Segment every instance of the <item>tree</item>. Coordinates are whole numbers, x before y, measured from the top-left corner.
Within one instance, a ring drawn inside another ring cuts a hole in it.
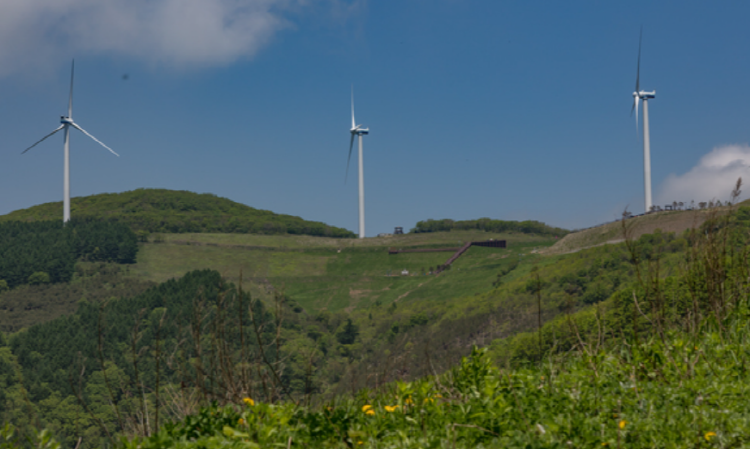
[[[350,318],[348,318],[346,323],[340,331],[336,334],[336,338],[340,344],[353,344],[355,341],[359,333],[358,326],[354,324]]]
[[[45,272],[40,271],[34,273],[30,275],[28,279],[28,283],[32,285],[37,285],[46,284],[50,282],[50,275]]]

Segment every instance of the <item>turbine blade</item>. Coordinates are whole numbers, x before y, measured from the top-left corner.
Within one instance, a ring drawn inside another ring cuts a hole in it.
[[[70,87],[69,102],[68,113],[67,117],[72,119],[72,105],[73,93],[74,71],[74,60],[72,61],[71,72],[71,80]]]
[[[21,154],[25,153],[31,149],[57,132],[63,129],[65,125],[60,125],[60,126],[50,133],[29,147],[22,152]]]
[[[643,27],[641,25],[639,40],[639,48],[637,66],[637,72],[636,83],[635,92],[640,92],[639,83],[640,64],[641,56],[642,33],[642,29]]]
[[[115,155],[119,157],[119,155],[106,145],[97,139],[82,128],[80,126],[73,122],[71,125],[95,141]]]
[[[351,97],[351,101],[352,121],[352,128],[353,130],[356,126],[355,122],[354,105],[353,90],[353,86],[352,84]]]
[[[351,156],[352,152],[355,135],[355,133],[351,133],[350,145],[348,157],[347,162],[346,174],[345,179],[345,185],[348,179],[348,170],[350,163]]]

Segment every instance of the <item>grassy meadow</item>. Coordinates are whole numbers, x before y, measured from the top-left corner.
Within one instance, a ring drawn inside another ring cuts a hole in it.
[[[309,312],[325,309],[331,311],[350,311],[377,303],[386,304],[396,301],[428,300],[435,301],[446,300],[490,290],[498,271],[511,261],[520,258],[529,261],[538,258],[531,251],[553,245],[555,239],[515,233],[502,234],[473,231],[454,231],[361,239],[338,239],[308,236],[236,234],[158,234],[142,245],[136,263],[129,268],[130,275],[145,281],[163,282],[197,269],[211,269],[219,271],[228,280],[238,284],[241,271],[244,286],[254,294],[266,299],[275,288],[281,290]],[[469,241],[489,240],[507,239],[508,249],[472,247],[453,264],[452,268],[439,276],[429,275],[429,271],[446,262],[453,252],[404,253],[389,255],[388,248],[425,248],[458,247]],[[409,271],[410,276],[401,276],[402,269]]]

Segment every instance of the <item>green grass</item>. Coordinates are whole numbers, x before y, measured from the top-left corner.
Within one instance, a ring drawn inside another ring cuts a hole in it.
[[[386,304],[396,301],[428,300],[441,301],[489,290],[500,268],[514,257],[536,258],[530,251],[551,245],[555,240],[517,233],[499,234],[476,231],[460,231],[403,235],[390,237],[346,240],[321,237],[285,235],[219,234],[165,234],[158,237],[164,242],[143,244],[138,256],[138,262],[130,270],[131,274],[142,279],[159,282],[178,277],[191,270],[208,268],[219,271],[230,281],[237,283],[242,271],[243,283],[254,295],[269,296],[268,283],[282,290],[306,310],[350,311],[378,303]],[[491,238],[508,240],[508,249],[472,247],[454,263],[452,269],[438,276],[421,274],[444,263],[452,256],[453,252],[405,253],[390,255],[387,248],[414,248],[457,247],[468,241],[487,240]],[[410,276],[401,276],[402,269],[409,271]]]

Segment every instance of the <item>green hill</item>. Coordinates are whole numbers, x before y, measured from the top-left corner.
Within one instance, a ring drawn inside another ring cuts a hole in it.
[[[78,218],[93,218],[117,221],[128,225],[135,231],[151,233],[200,233],[204,232],[223,233],[287,234],[323,236],[338,238],[354,238],[355,234],[345,229],[335,227],[319,222],[308,221],[298,217],[253,208],[215,195],[163,189],[139,189],[128,192],[105,194],[71,198],[71,216]],[[0,221],[28,221],[57,220],[61,218],[62,202],[53,202],[15,211],[0,217]]]
[[[472,248],[454,267],[431,280],[444,283],[429,296],[415,300],[411,294],[382,303],[378,300],[339,312],[304,310],[293,295],[276,293],[272,302],[250,301],[212,271],[193,272],[129,299],[108,301],[103,307],[85,301],[75,314],[10,335],[5,348],[0,337],[0,415],[20,427],[47,426],[67,447],[94,448],[129,437],[124,447],[642,447],[745,447],[749,428],[746,414],[748,332],[748,236],[750,209],[740,208],[736,214],[715,214],[704,227],[681,235],[657,232],[617,245],[606,245],[548,258],[525,252],[533,246],[500,249],[490,258],[490,248]],[[375,278],[385,265],[375,238],[360,244],[342,245],[324,268],[346,288],[359,278]],[[495,285],[473,294],[469,283],[442,298],[438,294],[460,284],[497,258]],[[288,235],[285,253],[313,255],[326,246]],[[486,346],[505,369],[495,369],[473,345]],[[218,245],[220,238],[205,234],[186,248]],[[404,276],[401,282],[429,282],[430,276]],[[308,277],[320,267],[299,272]],[[453,232],[429,236],[456,236]]]

